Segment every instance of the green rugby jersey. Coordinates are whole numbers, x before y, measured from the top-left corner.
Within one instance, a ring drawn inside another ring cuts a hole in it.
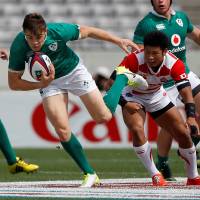
[[[57,23],[48,23],[47,28],[48,32],[44,43],[40,51],[48,55],[54,65],[55,69],[55,79],[63,76],[71,72],[77,65],[79,61],[79,58],[72,49],[65,44],[69,41],[77,40],[79,37],[79,26],[75,24]],[[9,64],[9,69],[16,71],[23,71],[25,68],[25,62],[28,62],[29,57],[32,51],[27,42],[24,33],[20,32],[16,37],[13,42],[10,49]]]
[[[185,13],[181,11],[172,11],[170,20],[160,15],[153,11],[146,15],[138,24],[135,30],[133,40],[135,42],[138,44],[143,44],[143,39],[146,34],[150,32],[158,30],[165,33],[168,37],[170,43],[169,44],[168,50],[179,58],[184,62],[186,69],[186,73],[189,73],[189,68],[186,61],[186,46],[185,42],[187,35],[187,33],[191,33],[193,30],[193,26],[192,24]],[[173,81],[172,80],[164,84],[164,87],[169,87],[173,85]]]

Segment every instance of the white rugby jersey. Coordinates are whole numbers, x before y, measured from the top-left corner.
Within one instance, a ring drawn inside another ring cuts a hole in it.
[[[187,77],[187,75],[185,71],[185,67],[183,62],[170,52],[167,52],[161,65],[158,71],[156,72],[155,72],[145,63],[144,58],[144,50],[140,50],[142,51],[137,51],[130,54],[124,58],[124,59],[119,66],[123,66],[127,68],[132,72],[136,73],[144,77],[147,81],[149,85],[148,89],[146,90],[141,90],[133,88],[133,92],[136,93],[145,93],[143,94],[152,93],[158,91],[163,83],[167,82],[168,80],[173,79],[176,85],[177,86],[178,86],[186,82],[188,82]]]

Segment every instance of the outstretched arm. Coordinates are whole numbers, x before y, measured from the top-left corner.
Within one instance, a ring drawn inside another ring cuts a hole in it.
[[[135,43],[128,39],[123,39],[108,32],[101,29],[87,26],[80,26],[80,37],[83,39],[88,37],[101,40],[108,41],[117,45],[127,53],[131,52],[129,50],[130,47],[133,50],[139,50],[138,46]]]

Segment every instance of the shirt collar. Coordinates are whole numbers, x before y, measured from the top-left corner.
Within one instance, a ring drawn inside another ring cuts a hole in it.
[[[152,9],[151,13],[154,15],[162,18],[167,18],[164,16],[159,14],[154,10]],[[172,9],[171,10],[171,15],[175,15],[176,13],[176,11]]]

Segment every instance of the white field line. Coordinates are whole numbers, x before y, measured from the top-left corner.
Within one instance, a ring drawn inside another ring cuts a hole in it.
[[[200,187],[192,187],[194,186],[186,187],[185,185],[186,179],[182,178],[178,178],[178,181],[173,183],[166,187],[155,187],[151,186],[151,178],[143,179],[135,178],[133,179],[107,179],[101,180],[102,186],[94,188],[80,188],[79,186],[81,182],[77,180],[73,181],[45,181],[35,182],[37,181],[29,182],[0,182],[0,199],[4,197],[19,197],[32,198],[36,197],[53,198],[91,198],[97,198],[101,199],[105,198],[114,199],[169,199],[200,199]]]

